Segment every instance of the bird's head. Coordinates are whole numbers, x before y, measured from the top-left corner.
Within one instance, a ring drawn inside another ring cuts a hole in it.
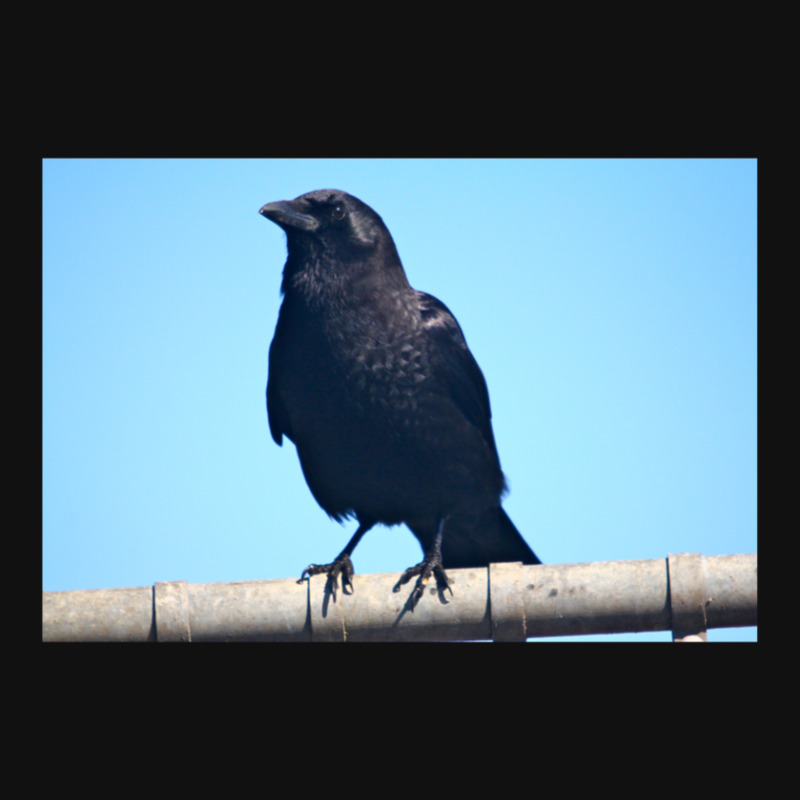
[[[296,281],[304,282],[308,279],[322,283],[372,274],[384,275],[402,273],[405,278],[391,234],[378,214],[359,199],[345,192],[331,189],[323,189],[304,194],[292,200],[268,203],[259,210],[261,214],[281,227],[287,234],[288,257],[284,271],[284,291]]]

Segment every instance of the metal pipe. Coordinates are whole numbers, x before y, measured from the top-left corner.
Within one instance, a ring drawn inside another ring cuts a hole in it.
[[[406,603],[413,587],[392,593],[398,574],[356,575],[353,594],[338,593],[336,603],[325,591],[326,576],[320,575],[299,586],[294,579],[224,583],[189,584],[184,581],[156,583],[154,587],[43,592],[43,641],[431,641],[491,639],[498,641],[520,641],[530,637],[664,630],[672,630],[675,640],[701,640],[707,628],[757,625],[757,554],[706,557],[684,553],[664,559],[549,565],[493,564],[488,568],[447,570],[454,594],[440,597],[432,584],[412,612]]]

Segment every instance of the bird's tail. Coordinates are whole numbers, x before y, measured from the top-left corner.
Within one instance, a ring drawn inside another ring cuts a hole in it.
[[[442,560],[444,568],[461,568],[486,566],[490,563],[520,561],[524,564],[542,564],[540,560],[525,541],[502,507],[498,505],[478,515],[453,515],[446,520],[442,543]]]

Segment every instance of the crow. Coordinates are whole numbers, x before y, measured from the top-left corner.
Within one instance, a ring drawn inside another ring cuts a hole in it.
[[[337,522],[355,516],[359,526],[342,552],[330,564],[308,566],[299,578],[327,572],[326,590],[336,598],[337,576],[342,575],[342,591],[353,590],[351,555],[363,535],[375,525],[405,523],[419,541],[425,558],[404,572],[393,591],[418,575],[409,603],[412,611],[433,574],[441,600],[450,587],[445,568],[480,567],[496,562],[541,563],[500,506],[506,487],[493,435],[489,397],[485,379],[454,316],[441,301],[410,286],[391,234],[378,214],[359,199],[339,190],[325,189],[262,206],[260,213],[286,231],[288,253],[281,284],[283,299],[269,355],[267,407],[271,437],[281,446],[284,435],[294,442],[307,484],[318,504]]]

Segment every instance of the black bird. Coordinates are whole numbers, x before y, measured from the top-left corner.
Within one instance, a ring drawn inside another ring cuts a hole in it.
[[[468,348],[458,322],[441,301],[410,286],[391,235],[380,216],[358,198],[338,190],[321,190],[262,206],[260,213],[286,231],[288,252],[281,288],[284,297],[269,354],[267,405],[271,436],[281,446],[284,434],[295,443],[307,484],[320,506],[338,522],[355,515],[360,525],[346,547],[331,564],[309,566],[300,577],[328,572],[327,590],[335,597],[337,576],[342,573],[342,588],[352,587],[353,566],[349,557],[364,534],[377,523],[388,525],[405,523],[419,540],[425,556],[422,562],[406,570],[394,590],[419,575],[410,602],[413,609],[433,573],[440,595],[450,587],[444,569],[487,566],[490,562],[520,561],[526,564],[541,564],[499,504],[506,489],[492,430],[489,397],[483,374]]]

